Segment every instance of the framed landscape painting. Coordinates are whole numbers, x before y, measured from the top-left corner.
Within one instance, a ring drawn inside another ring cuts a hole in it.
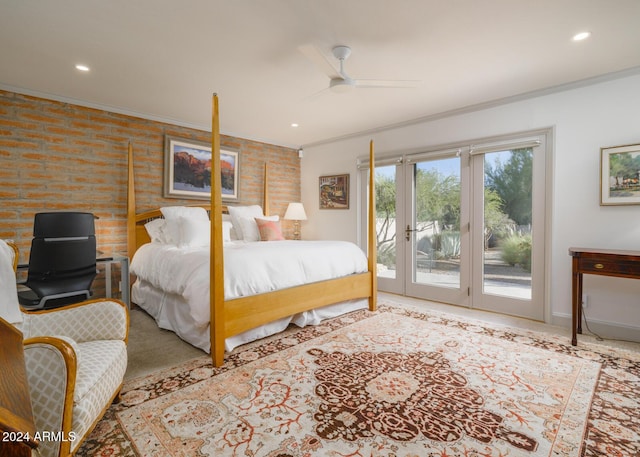
[[[640,204],[640,144],[630,145],[601,148],[601,195],[600,204],[604,206],[607,205],[635,205]]]
[[[164,197],[209,200],[211,196],[211,146],[207,143],[173,137],[166,135],[165,140]],[[238,200],[239,178],[239,152],[230,150],[221,149],[221,168],[222,196],[223,200]]]

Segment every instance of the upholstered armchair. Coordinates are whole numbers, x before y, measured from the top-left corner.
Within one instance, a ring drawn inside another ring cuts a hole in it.
[[[0,316],[10,322],[23,333],[24,339],[26,369],[36,430],[42,434],[38,449],[42,456],[67,456],[73,454],[119,394],[127,365],[127,347],[129,317],[126,305],[119,300],[109,299],[91,300],[46,311],[30,312],[19,309],[15,277],[17,250],[14,245],[0,240]]]

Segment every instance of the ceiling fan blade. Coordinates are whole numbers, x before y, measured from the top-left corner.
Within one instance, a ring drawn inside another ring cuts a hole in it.
[[[309,44],[298,46],[298,50],[303,54],[328,76],[330,79],[341,78],[343,77],[327,57],[323,54],[320,51],[316,46]]]
[[[421,81],[417,80],[380,80],[358,79],[354,81],[357,88],[415,88],[420,85]]]
[[[301,99],[302,102],[309,102],[315,100],[319,98],[324,94],[329,92],[331,88],[327,87],[314,93],[310,95],[306,96]]]

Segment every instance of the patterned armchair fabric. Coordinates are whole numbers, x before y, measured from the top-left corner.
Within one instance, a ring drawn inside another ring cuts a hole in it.
[[[129,321],[128,309],[122,301],[111,299],[98,299],[41,312],[22,312],[22,323],[15,324],[23,333],[25,340],[25,360],[33,410],[37,432],[47,432],[50,439],[41,440],[38,450],[42,456],[67,456],[74,453],[119,393],[127,366],[127,344]]]

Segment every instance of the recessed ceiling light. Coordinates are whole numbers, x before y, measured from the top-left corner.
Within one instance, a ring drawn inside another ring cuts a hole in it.
[[[580,32],[573,36],[573,41],[581,41],[586,39],[590,37],[591,33],[587,31],[583,32]]]
[[[299,124],[297,123],[293,123],[292,122],[291,127],[295,128],[299,127]]]
[[[91,69],[87,66],[82,64],[78,64],[74,66],[76,67],[75,68],[80,71],[87,72]]]

